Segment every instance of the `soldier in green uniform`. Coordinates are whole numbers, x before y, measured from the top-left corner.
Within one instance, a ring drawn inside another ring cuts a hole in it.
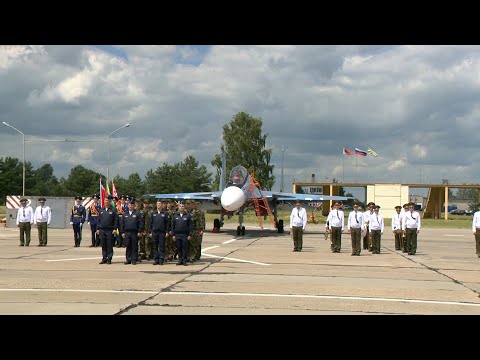
[[[192,234],[191,240],[189,241],[188,248],[188,261],[192,263],[195,261],[197,246],[198,238],[198,234],[199,214],[194,201],[186,200],[185,203],[187,207],[187,210],[191,216],[193,229]]]
[[[166,252],[165,256],[167,261],[171,261],[173,260],[176,253],[176,245],[174,240],[173,239],[172,234],[169,234],[166,238],[165,243],[166,241]],[[169,216],[170,222],[167,227],[171,229],[171,220],[172,220],[175,213],[175,205],[171,200],[165,201],[167,205],[166,208],[168,212]]]
[[[139,242],[139,255],[138,259],[139,261],[147,259],[150,260],[152,257],[152,241],[149,235],[150,224],[151,220],[152,210],[148,200],[144,200],[143,208],[141,211],[144,227],[142,230],[142,235]]]
[[[194,221],[194,237],[198,235],[198,240],[196,243],[196,249],[195,254],[194,261],[198,261],[201,257],[201,251],[203,236],[205,229],[206,224],[205,213],[200,207],[201,203],[197,201],[195,204],[196,211],[199,213],[198,218],[198,223],[197,225]],[[197,227],[198,227],[198,234],[197,231]]]

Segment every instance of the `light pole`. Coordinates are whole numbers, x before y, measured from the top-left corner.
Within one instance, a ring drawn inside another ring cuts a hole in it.
[[[283,165],[284,157],[284,153],[287,149],[289,147],[282,145],[281,151],[282,151],[281,168],[281,183],[280,192],[283,192],[284,186],[284,169]]]
[[[111,132],[108,136],[108,155],[107,172],[107,184],[108,186],[109,179],[109,175],[110,157],[110,139],[111,135],[118,131],[122,129],[130,126],[130,124],[128,123],[118,128]]]
[[[25,196],[25,134],[11,125],[3,121],[2,123],[6,126],[11,128],[23,135],[23,183],[22,196]]]

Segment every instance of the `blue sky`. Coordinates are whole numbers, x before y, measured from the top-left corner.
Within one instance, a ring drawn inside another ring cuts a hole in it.
[[[240,110],[262,119],[268,148],[272,148],[276,180],[274,191],[280,187],[282,145],[289,147],[284,153],[284,189],[290,192],[293,181],[308,181],[314,173],[317,179],[327,180],[394,182],[417,182],[438,183],[447,178],[452,183],[480,183],[476,165],[479,159],[476,133],[480,133],[479,111],[480,81],[480,46],[391,46],[387,45],[313,46],[268,45],[256,46],[216,46],[202,45],[158,46],[136,45],[64,46],[0,46],[0,118],[26,134],[26,159],[36,167],[50,162],[57,177],[67,176],[70,169],[79,164],[106,174],[108,133],[128,122],[129,126],[111,136],[111,175],[127,176],[136,171],[142,176],[166,162],[172,164],[191,155],[213,172],[210,162],[220,150],[223,126]],[[0,126],[0,156],[22,157],[21,136],[10,128]],[[350,157],[343,154],[343,148],[366,150],[369,146],[378,153],[379,157]],[[47,140],[66,139],[89,139],[93,142],[52,142]]]

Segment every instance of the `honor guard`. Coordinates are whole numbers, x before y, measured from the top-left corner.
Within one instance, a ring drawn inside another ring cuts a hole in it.
[[[374,209],[374,213],[370,217],[370,228],[372,243],[372,254],[380,254],[381,241],[381,237],[384,231],[384,221],[383,217],[379,212],[380,206],[375,204]]]
[[[361,235],[363,228],[363,215],[361,211],[358,210],[360,206],[359,202],[354,202],[353,207],[353,211],[351,211],[348,217],[347,224],[347,228],[350,233],[351,237],[352,251],[352,256],[360,256],[361,250]]]
[[[340,253],[341,249],[341,239],[342,233],[344,229],[344,212],[340,208],[341,204],[338,200],[334,204],[334,208],[329,214],[327,220],[329,224],[329,229],[331,233],[332,241],[332,252],[336,253]]]
[[[172,220],[172,226],[171,233],[173,234],[173,238],[176,242],[178,254],[178,260],[177,265],[182,265],[187,266],[188,256],[188,248],[192,233],[193,230],[191,217],[186,211],[184,203],[178,203],[178,212],[174,216]]]
[[[20,201],[21,205],[17,212],[16,224],[19,229],[20,233],[20,246],[29,246],[31,238],[31,226],[34,221],[34,212],[31,206],[27,204],[27,199],[22,197]]]
[[[102,248],[102,260],[99,264],[111,264],[112,259],[113,255],[113,247],[114,235],[116,231],[119,227],[119,217],[116,208],[111,204],[112,196],[107,194],[104,199],[104,205],[101,209],[99,215],[97,229],[97,234],[99,235],[100,241]]]
[[[45,205],[46,200],[43,196],[38,199],[40,205],[36,209],[34,213],[34,223],[37,227],[38,231],[39,245],[37,246],[47,246],[47,228],[51,221],[51,210],[49,206]]]
[[[395,213],[392,215],[391,224],[392,231],[394,235],[395,239],[395,249],[397,250],[401,250],[403,246],[403,240],[402,221],[403,215],[401,214],[402,206],[398,205],[396,206],[395,207]]]
[[[195,255],[193,260],[198,261],[201,257],[201,251],[204,231],[205,231],[206,224],[205,213],[200,207],[201,203],[197,201],[194,206],[197,213],[195,222],[194,227],[194,236],[196,236],[196,248]]]
[[[417,236],[420,231],[421,226],[420,215],[417,211],[414,210],[414,203],[410,202],[408,205],[410,210],[405,213],[404,222],[402,225],[402,230],[406,232],[406,250],[408,251],[408,255],[415,255],[417,248]]]
[[[86,215],[86,211],[85,207],[81,204],[82,198],[81,196],[75,196],[75,205],[72,207],[71,212],[70,225],[72,225],[74,233],[74,237],[75,247],[79,247],[82,239],[82,228],[85,221]]]
[[[131,198],[129,202],[127,211],[124,211],[122,217],[120,233],[121,233],[121,237],[125,240],[126,248],[126,260],[124,264],[129,264],[136,265],[138,258],[138,238],[141,234],[143,229],[143,221],[141,213],[135,209],[135,199]]]
[[[98,236],[96,232],[97,228],[98,220],[99,212],[100,214],[101,205],[99,201],[101,197],[97,194],[92,194],[93,202],[87,210],[88,218],[88,223],[90,226],[92,238],[92,244],[88,247],[96,247],[100,245],[100,241]]]
[[[164,207],[164,204],[161,199],[157,199],[156,205],[156,209],[151,213],[150,230],[149,232],[152,240],[153,256],[154,261],[153,265],[163,265],[165,260],[165,243],[166,237],[170,230],[170,218],[168,212]]]
[[[152,257],[152,241],[150,235],[150,230],[151,216],[152,210],[148,200],[145,200],[143,206],[141,213],[142,214],[144,227],[142,231],[142,235],[140,239],[139,250],[139,260],[144,259],[150,260]]]
[[[476,253],[479,259],[480,257],[480,211],[476,211],[474,214],[472,222],[472,229],[476,244]],[[480,204],[477,205],[480,206]]]

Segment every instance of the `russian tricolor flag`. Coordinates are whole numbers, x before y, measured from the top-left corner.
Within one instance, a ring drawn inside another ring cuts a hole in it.
[[[358,155],[363,156],[367,156],[367,152],[357,148],[355,148],[355,154]]]

